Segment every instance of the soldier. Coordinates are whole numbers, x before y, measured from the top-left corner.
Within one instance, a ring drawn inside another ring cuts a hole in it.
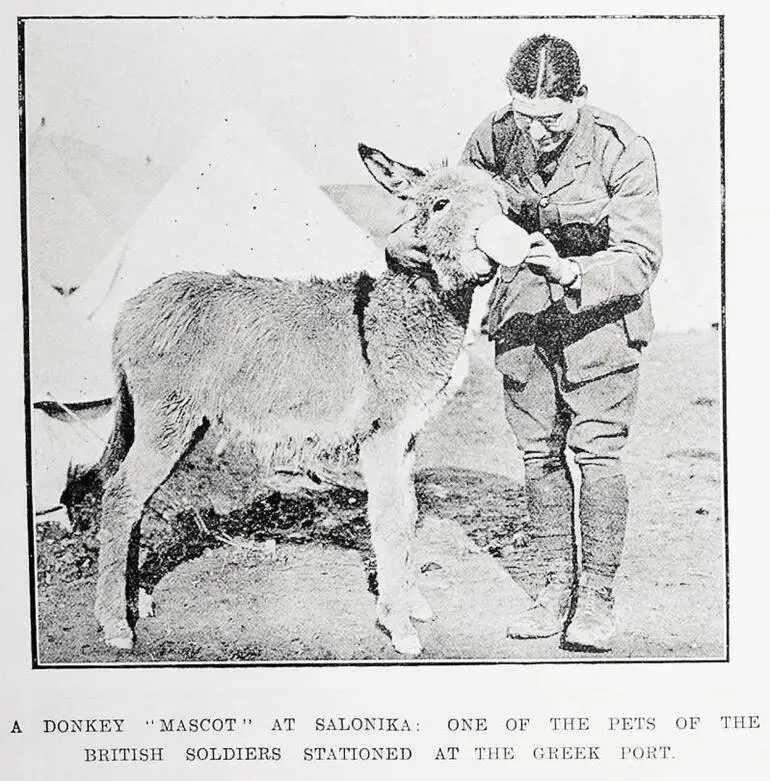
[[[468,140],[461,162],[490,170],[505,184],[510,218],[531,233],[531,248],[520,267],[501,267],[491,296],[486,331],[495,344],[496,366],[503,376],[506,415],[523,455],[531,542],[546,560],[544,583],[530,608],[512,618],[507,634],[514,638],[535,638],[562,634],[566,648],[609,651],[615,634],[613,584],[623,548],[628,507],[628,490],[620,458],[635,407],[641,354],[654,329],[648,293],[661,261],[661,231],[656,166],[650,145],[618,117],[587,105],[587,88],[582,83],[578,56],[569,42],[544,34],[525,41],[513,54],[506,78],[512,101],[484,119]],[[408,222],[392,235],[388,248],[389,263],[411,264],[421,252]],[[566,458],[566,447],[572,451],[581,476],[577,511],[581,544],[578,558],[573,525],[575,497]]]

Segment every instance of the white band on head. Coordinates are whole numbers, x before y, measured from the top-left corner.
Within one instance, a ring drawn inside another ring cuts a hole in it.
[[[534,94],[535,98],[540,98],[543,90],[543,84],[545,77],[546,53],[546,47],[541,47],[540,52],[536,89]]]
[[[550,116],[560,114],[569,108],[572,103],[558,97],[544,98],[530,98],[520,93],[514,92],[512,95],[511,105],[512,109],[528,116]]]

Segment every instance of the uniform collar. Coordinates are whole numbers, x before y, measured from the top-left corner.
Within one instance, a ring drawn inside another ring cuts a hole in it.
[[[493,118],[493,122],[497,123],[503,120],[507,116],[513,114],[513,108],[511,103],[507,103],[498,109],[495,113]]]
[[[577,174],[576,169],[590,162],[593,153],[594,131],[593,107],[585,106],[580,109],[577,125],[571,137],[560,155],[556,169],[548,184],[544,185],[536,170],[536,156],[530,140],[525,133],[517,132],[512,152],[516,159],[517,167],[529,180],[534,190],[546,194],[550,194],[571,184],[575,179]],[[513,113],[510,103],[496,112],[495,121],[499,121]]]

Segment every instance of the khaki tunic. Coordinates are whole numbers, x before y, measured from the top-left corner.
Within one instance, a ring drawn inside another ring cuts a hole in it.
[[[589,106],[582,107],[574,134],[561,154],[553,177],[545,184],[536,170],[534,151],[527,137],[516,128],[512,110],[507,106],[485,118],[468,141],[461,162],[481,167],[498,175],[507,186],[511,218],[530,231],[541,230],[547,237],[557,226],[575,221],[595,225],[606,218],[610,229],[606,247],[590,255],[571,257],[581,268],[580,291],[567,292],[524,267],[501,268],[490,301],[487,330],[496,343],[496,368],[519,384],[528,380],[536,347],[542,338],[559,341],[563,355],[566,382],[580,383],[639,364],[641,348],[648,343],[654,329],[648,291],[661,263],[661,223],[656,165],[650,145],[619,118]]]

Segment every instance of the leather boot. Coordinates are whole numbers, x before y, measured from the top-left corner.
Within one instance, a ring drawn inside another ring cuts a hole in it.
[[[615,622],[613,614],[614,598],[611,578],[588,571],[581,574],[575,611],[566,631],[564,641],[566,646],[583,650],[604,651],[610,650],[615,636]]]
[[[571,606],[573,589],[573,576],[565,573],[548,575],[545,587],[541,590],[530,607],[513,617],[508,627],[507,636],[516,639],[528,639],[548,637],[558,634],[562,632]]]
[[[579,511],[582,542],[582,568],[575,611],[565,634],[564,641],[566,646],[584,650],[607,651],[611,649],[615,634],[613,583],[620,561],[623,548],[628,510],[628,490],[625,478],[621,472],[607,473],[607,469],[587,466],[583,468]]]
[[[582,469],[582,482],[580,492],[579,514],[582,543],[582,570],[609,577],[611,583],[619,566],[624,544],[629,502],[627,485],[624,475],[618,472],[606,474],[606,469],[587,466]]]
[[[574,580],[574,549],[572,524],[573,493],[565,462],[560,459],[548,469],[540,468],[536,470],[527,465],[526,484],[529,523],[527,529],[531,537],[530,547],[535,554],[544,557],[545,583],[530,607],[512,618],[507,633],[509,637],[523,639],[546,637],[561,633],[571,606]]]

